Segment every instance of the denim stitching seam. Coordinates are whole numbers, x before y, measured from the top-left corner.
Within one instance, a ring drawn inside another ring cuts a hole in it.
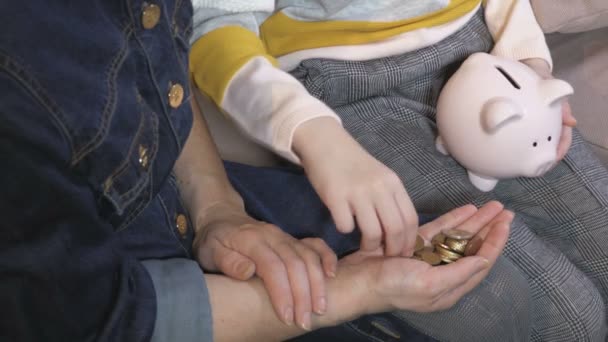
[[[124,45],[113,59],[111,64],[106,73],[107,98],[102,112],[100,126],[98,130],[91,140],[76,152],[72,161],[72,165],[74,165],[81,161],[87,154],[99,146],[102,142],[104,137],[108,132],[111,120],[114,115],[118,97],[117,92],[117,86],[116,86],[119,68],[126,59],[129,48],[129,39],[133,32],[133,28],[132,25],[127,25],[124,29],[123,34],[125,37]]]
[[[53,102],[44,89],[33,76],[28,73],[25,67],[9,56],[0,51],[0,68],[17,80],[37,101],[42,106],[50,113],[55,124],[66,140],[69,146],[70,152],[70,158],[74,153],[73,133],[70,130],[63,122],[67,121],[65,115],[59,106]]]

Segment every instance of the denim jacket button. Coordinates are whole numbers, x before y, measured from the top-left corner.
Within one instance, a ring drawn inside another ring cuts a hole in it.
[[[179,107],[182,104],[184,96],[184,89],[182,85],[178,84],[173,84],[170,86],[170,90],[168,95],[169,101],[170,106],[175,109]]]
[[[148,148],[142,145],[140,145],[139,148],[139,160],[138,160],[140,165],[143,169],[147,169],[149,162]]]
[[[160,19],[161,14],[161,10],[159,6],[155,4],[144,3],[142,15],[142,24],[145,29],[151,29],[155,27],[158,23]]]
[[[185,237],[188,231],[188,222],[186,216],[182,214],[178,214],[176,218],[176,227],[179,233],[182,237]]]

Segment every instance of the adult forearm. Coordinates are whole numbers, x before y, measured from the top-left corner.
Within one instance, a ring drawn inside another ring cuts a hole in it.
[[[206,280],[210,295],[213,314],[214,341],[279,341],[307,333],[296,325],[289,326],[279,320],[274,312],[263,284],[258,278],[245,282],[234,280],[226,277],[213,275],[206,275]],[[336,325],[353,319],[365,313],[366,305],[364,301],[371,297],[361,273],[349,268],[342,268],[336,278],[328,280],[327,286],[328,310],[323,316],[313,315],[312,324],[313,329]]]
[[[204,225],[206,220],[210,219],[208,214],[215,206],[231,206],[238,210],[243,209],[243,203],[241,198],[231,185],[228,179],[222,162],[195,99],[192,97],[193,119],[193,127],[174,169],[182,197],[194,221],[196,228]]]

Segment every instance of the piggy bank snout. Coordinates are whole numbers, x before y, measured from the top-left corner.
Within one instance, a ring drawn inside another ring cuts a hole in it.
[[[548,148],[541,152],[537,153],[533,153],[529,156],[528,163],[524,164],[524,169],[523,175],[527,177],[538,177],[542,176],[552,169],[555,164],[557,160],[557,154],[556,147],[551,146],[547,146]]]

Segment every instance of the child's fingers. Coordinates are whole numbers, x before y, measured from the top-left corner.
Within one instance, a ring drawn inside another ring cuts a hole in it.
[[[373,251],[382,245],[383,234],[379,220],[377,216],[376,210],[372,203],[365,198],[359,198],[352,202],[351,205],[354,209],[354,213],[359,228],[361,232],[361,249],[365,251]]]
[[[387,194],[383,194],[375,199],[376,211],[382,226],[382,230],[384,234],[383,238],[385,247],[385,254],[388,256],[397,256],[401,254],[407,240],[404,221],[403,222],[397,205],[392,197]],[[415,237],[416,230],[414,230],[414,235]],[[410,236],[408,240],[412,240]]]
[[[564,101],[562,105],[562,112],[563,124],[566,126],[570,127],[574,127],[577,125],[577,121],[575,117],[573,116],[572,112],[571,107],[568,101]]]
[[[355,224],[353,214],[349,206],[348,202],[344,199],[333,199],[329,200],[326,204],[331,214],[335,224],[338,231],[344,234],[350,233],[355,229]]]
[[[562,135],[560,139],[557,150],[557,160],[560,161],[565,157],[572,143],[572,128],[567,126],[564,126],[562,131]]]
[[[401,252],[403,256],[409,256],[413,255],[417,233],[418,233],[419,224],[418,215],[412,202],[402,185],[393,196],[398,208],[404,225],[405,235],[404,249]]]

